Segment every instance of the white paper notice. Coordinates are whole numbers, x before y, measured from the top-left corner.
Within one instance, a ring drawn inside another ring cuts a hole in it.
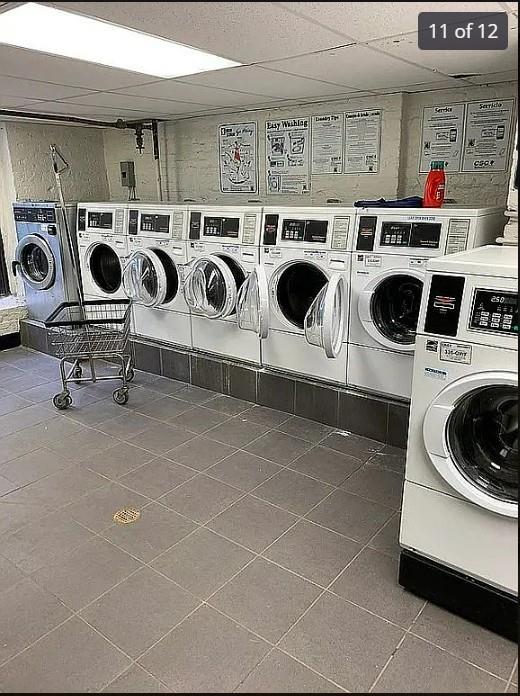
[[[312,145],[312,174],[342,174],[344,121],[342,114],[329,114],[327,115],[318,115],[312,117],[312,129],[311,133]]]
[[[309,117],[284,119],[266,122],[266,177],[268,194],[301,194],[310,192],[310,166]]]
[[[419,172],[430,172],[430,165],[432,161],[444,161],[445,171],[460,172],[462,153],[465,104],[459,104],[442,105],[424,108],[423,113],[421,144],[421,155]]]
[[[361,173],[377,173],[379,169],[382,113],[380,109],[345,113],[345,147],[344,174]]]
[[[514,99],[467,103],[466,111],[466,123],[462,167],[462,171],[473,172],[483,172],[502,171],[506,170],[509,156],[511,139],[511,128]]]
[[[220,190],[224,193],[258,193],[257,126],[256,121],[251,123],[226,124],[219,126],[219,152]]]

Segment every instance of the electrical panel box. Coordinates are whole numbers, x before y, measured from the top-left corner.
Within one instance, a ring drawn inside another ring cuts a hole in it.
[[[135,180],[134,161],[124,161],[120,162],[121,182],[122,186],[131,188],[135,187]]]

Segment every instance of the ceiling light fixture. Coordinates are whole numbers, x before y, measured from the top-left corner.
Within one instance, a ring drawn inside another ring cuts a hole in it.
[[[80,60],[162,78],[171,78],[240,65],[236,62],[172,41],[96,19],[29,2],[0,14],[0,43]]]

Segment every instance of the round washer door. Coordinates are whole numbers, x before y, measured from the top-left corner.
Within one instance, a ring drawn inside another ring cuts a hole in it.
[[[347,298],[344,277],[337,272],[320,291],[307,313],[305,320],[305,336],[308,343],[322,348],[328,358],[336,358],[340,352],[345,330],[345,321],[347,314]]]
[[[440,392],[426,413],[423,425],[423,436],[426,450],[435,468],[445,481],[463,497],[485,509],[509,517],[518,517],[518,375],[498,371],[473,375],[458,380]]]
[[[413,352],[415,345],[415,339],[423,287],[424,275],[416,271],[405,269],[393,269],[372,279],[360,294],[358,301],[358,315],[364,327],[371,337],[385,347],[396,350]]]
[[[120,289],[122,280],[122,268],[120,258],[113,248],[104,243],[100,242],[92,245],[87,253],[87,265],[92,279],[95,285],[102,291],[107,294],[114,294]]]
[[[277,273],[272,278],[271,297],[275,311],[286,323],[303,331],[305,326],[305,319],[310,309],[323,287],[327,286],[328,278],[324,271],[312,263],[305,261],[292,261],[278,269]]]
[[[179,286],[179,273],[173,260],[162,250],[145,249],[135,251],[128,260],[123,271],[123,285],[125,292],[130,299],[145,306],[158,307],[173,300],[177,293]]]
[[[199,257],[191,263],[184,283],[184,293],[187,304],[193,310],[202,314],[210,319],[225,318],[234,312],[237,300],[237,284],[229,265],[221,258],[215,255]]]
[[[45,290],[50,288],[54,284],[56,272],[56,264],[53,252],[46,240],[42,237],[36,234],[26,236],[21,239],[16,249],[15,256],[24,280],[31,287],[38,290]]]

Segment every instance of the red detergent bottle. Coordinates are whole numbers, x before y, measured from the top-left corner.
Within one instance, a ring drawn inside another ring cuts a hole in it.
[[[443,161],[432,161],[430,171],[428,174],[425,184],[423,202],[423,207],[434,208],[440,208],[444,202],[446,181]]]

